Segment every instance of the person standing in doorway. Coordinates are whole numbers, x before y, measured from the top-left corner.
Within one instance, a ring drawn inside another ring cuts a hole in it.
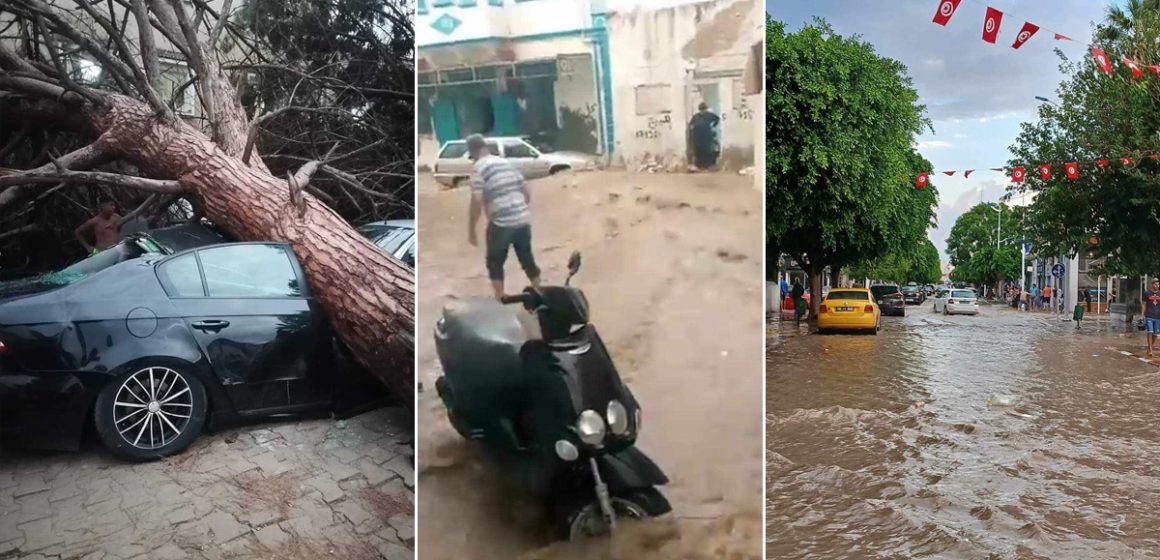
[[[1092,305],[1091,297],[1091,293],[1089,289],[1081,289],[1080,297],[1084,303],[1086,308],[1086,312],[1091,313],[1091,303]]]
[[[720,121],[719,116],[710,111],[708,105],[703,102],[698,105],[698,111],[691,119],[689,125],[690,133],[693,144],[694,164],[700,170],[708,170],[716,165],[719,152],[717,137],[717,127]]]
[[[1151,283],[1151,289],[1145,291],[1142,295],[1141,309],[1140,311],[1144,318],[1147,334],[1147,355],[1149,358],[1153,357],[1153,349],[1155,340],[1158,332],[1160,332],[1160,278],[1154,278]]]
[[[487,219],[486,238],[486,265],[495,297],[499,299],[505,294],[504,281],[504,267],[510,247],[515,250],[517,259],[533,287],[540,287],[540,271],[536,264],[531,247],[531,223],[530,196],[524,176],[507,160],[492,154],[482,135],[474,134],[466,138],[468,153],[474,163],[468,225],[468,241],[473,246],[478,246],[476,226],[482,213]]]

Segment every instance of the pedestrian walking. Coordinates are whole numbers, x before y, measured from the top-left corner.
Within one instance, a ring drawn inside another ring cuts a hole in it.
[[[791,293],[794,305],[795,327],[800,327],[800,322],[803,316],[806,312],[806,304],[804,296],[805,291],[799,280],[794,279],[792,291]]]
[[[1091,297],[1091,293],[1089,289],[1083,289],[1080,294],[1086,306],[1086,310],[1089,314],[1091,311],[1091,306],[1092,302]]]
[[[1146,291],[1142,295],[1142,299],[1140,312],[1144,317],[1145,324],[1147,332],[1147,357],[1153,357],[1153,349],[1156,336],[1160,329],[1160,278],[1154,278],[1151,283],[1151,289]]]
[[[510,247],[514,250],[521,266],[533,287],[538,288],[540,283],[540,271],[536,264],[531,247],[531,225],[530,196],[524,176],[507,160],[492,154],[483,137],[476,133],[465,138],[469,155],[474,161],[471,202],[469,208],[468,239],[471,246],[478,246],[476,227],[482,212],[487,218],[485,263],[495,296],[499,300],[504,294],[504,267]]]
[[[1033,284],[1030,290],[1029,303],[1029,310],[1035,310],[1038,306],[1038,302],[1039,292],[1037,286]]]

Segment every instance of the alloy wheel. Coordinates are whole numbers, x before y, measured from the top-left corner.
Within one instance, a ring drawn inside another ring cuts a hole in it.
[[[140,370],[127,377],[117,391],[113,406],[113,423],[121,438],[132,446],[144,450],[154,450],[173,442],[184,432],[189,423],[194,404],[189,382],[178,371],[165,367],[149,367]]]
[[[610,529],[598,502],[591,502],[580,511],[576,516],[571,524],[570,533],[570,540],[574,541],[583,538],[607,535]],[[639,505],[632,501],[623,498],[611,497],[612,507],[618,519],[642,519],[648,517],[647,512]]]

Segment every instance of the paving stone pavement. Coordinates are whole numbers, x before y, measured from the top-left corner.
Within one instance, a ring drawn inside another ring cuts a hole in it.
[[[183,454],[156,462],[135,464],[121,461],[92,446],[78,453],[47,453],[0,448],[0,558],[111,560],[147,559],[306,559],[332,557],[347,560],[414,558],[414,480],[411,421],[405,409],[387,407],[346,420],[312,420],[259,424],[202,436]]]

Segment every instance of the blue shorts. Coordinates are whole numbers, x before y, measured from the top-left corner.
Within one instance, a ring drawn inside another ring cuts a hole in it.
[[[1145,324],[1147,332],[1154,334],[1160,334],[1160,319],[1145,317]]]

